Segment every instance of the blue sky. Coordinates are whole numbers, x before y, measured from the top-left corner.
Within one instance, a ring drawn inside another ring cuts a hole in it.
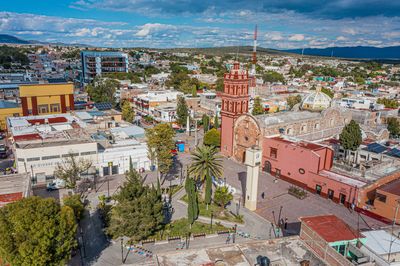
[[[400,0],[216,0],[47,0],[2,0],[0,11],[0,33],[10,34],[22,38],[54,42],[77,43],[108,47],[205,47],[239,45],[252,45],[252,37],[255,24],[259,27],[258,42],[261,47],[284,49],[310,47],[349,46],[387,46],[400,45]]]

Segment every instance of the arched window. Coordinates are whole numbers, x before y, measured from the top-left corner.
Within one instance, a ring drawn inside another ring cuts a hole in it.
[[[314,129],[319,130],[320,128],[320,123],[315,123],[314,128]]]
[[[302,125],[301,128],[301,132],[304,133],[307,131],[307,125]]]
[[[334,126],[335,121],[334,121],[333,117],[330,121],[330,126]]]
[[[271,173],[271,163],[269,161],[265,161],[264,166],[264,171],[268,173]]]
[[[288,128],[286,131],[287,136],[288,135],[291,135],[293,132],[292,128]]]

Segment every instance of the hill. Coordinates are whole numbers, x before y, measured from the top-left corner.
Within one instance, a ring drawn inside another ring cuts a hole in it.
[[[31,42],[18,38],[17,37],[5,34],[0,34],[0,43],[20,44],[30,44]]]
[[[339,47],[317,48],[293,49],[289,50],[283,50],[286,52],[300,54],[308,55],[319,56],[323,56],[330,57],[330,56],[343,58],[356,59],[400,59],[400,46],[383,47],[381,48],[377,47],[359,46],[354,47]]]
[[[174,52],[195,53],[199,53],[211,55],[218,55],[222,56],[228,54],[251,54],[253,50],[253,46],[227,46],[225,47],[219,47],[197,48],[177,48],[159,49],[156,50],[163,50],[169,52]],[[260,54],[270,54],[277,55],[288,54],[284,52],[286,51],[281,51],[273,49],[265,48],[261,47],[257,47],[257,53]]]

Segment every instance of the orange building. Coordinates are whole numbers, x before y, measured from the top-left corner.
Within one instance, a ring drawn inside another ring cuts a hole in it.
[[[396,222],[398,224],[400,224],[400,172],[396,172],[395,174],[384,177],[380,179],[368,186],[362,188],[359,192],[359,199],[358,206],[361,212],[387,222],[393,222],[394,218],[397,217]]]
[[[58,84],[41,84],[25,85],[21,85],[19,90],[21,102],[22,112],[23,117],[24,116],[45,114],[60,113],[65,113],[71,110],[74,110],[74,88],[72,83],[60,83]]]

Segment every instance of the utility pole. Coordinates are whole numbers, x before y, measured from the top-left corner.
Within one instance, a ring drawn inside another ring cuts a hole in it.
[[[197,125],[197,121],[195,118],[195,129],[194,127],[195,133],[195,148],[197,148],[198,144],[198,140]]]
[[[400,200],[397,200],[397,205],[395,210],[394,219],[392,224],[391,233],[391,238],[390,243],[388,257],[388,261],[390,265],[390,263],[391,252],[393,241],[394,243],[395,239],[393,239],[394,233],[394,227],[396,223],[398,211],[400,203]]]

